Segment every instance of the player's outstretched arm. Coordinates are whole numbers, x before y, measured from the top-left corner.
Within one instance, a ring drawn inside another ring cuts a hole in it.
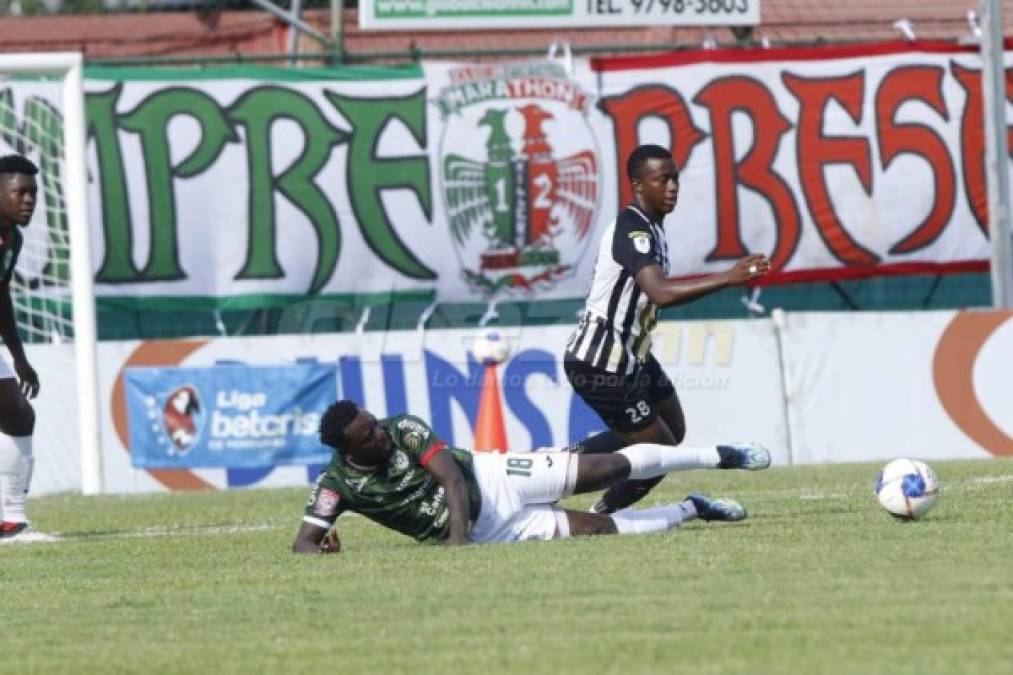
[[[468,533],[471,515],[466,483],[463,475],[449,449],[445,448],[437,452],[428,462],[425,467],[437,480],[443,488],[449,513],[450,533],[447,540],[447,544],[469,544]]]
[[[769,274],[770,266],[766,256],[757,253],[738,260],[732,268],[728,271],[691,280],[679,281],[666,278],[660,265],[646,265],[636,275],[636,282],[652,303],[662,307],[669,307],[688,303],[713,292],[732,286],[743,284]]]
[[[35,398],[40,388],[38,376],[27,360],[16,325],[14,308],[8,283],[1,283],[0,288],[0,336],[10,353],[14,363],[14,369],[18,377],[22,392],[29,398]]]
[[[302,522],[292,546],[293,553],[306,553],[327,554],[340,552],[340,541],[336,528],[328,530],[312,523]]]

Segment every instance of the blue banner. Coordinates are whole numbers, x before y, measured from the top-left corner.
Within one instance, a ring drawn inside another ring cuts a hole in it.
[[[319,443],[318,428],[322,412],[336,399],[337,380],[335,364],[301,363],[281,366],[252,366],[237,364],[182,368],[134,367],[125,370],[130,449],[133,466],[140,468],[183,468],[206,467],[255,468],[284,464],[322,464],[329,461],[332,451]]]

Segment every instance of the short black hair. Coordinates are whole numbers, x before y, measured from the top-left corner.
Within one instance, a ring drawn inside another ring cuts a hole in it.
[[[672,160],[672,154],[668,149],[656,144],[646,144],[637,147],[629,156],[627,162],[627,176],[629,180],[635,180],[640,178],[642,174],[644,166],[649,159],[665,159]],[[678,174],[678,166],[676,170]]]
[[[10,154],[0,158],[0,174],[24,174],[33,176],[38,174],[39,169],[35,164],[24,156],[19,154]]]
[[[355,402],[346,399],[338,401],[329,406],[321,418],[319,433],[321,443],[335,449],[340,449],[347,440],[344,434],[344,430],[358,414],[359,407]]]

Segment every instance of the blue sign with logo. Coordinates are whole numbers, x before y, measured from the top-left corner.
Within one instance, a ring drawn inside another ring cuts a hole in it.
[[[319,443],[318,431],[321,414],[336,399],[337,377],[335,364],[300,363],[281,366],[218,365],[210,367],[138,367],[125,369],[131,463],[137,468],[183,468],[206,467],[255,468],[286,464],[325,464],[330,460],[331,450]]]

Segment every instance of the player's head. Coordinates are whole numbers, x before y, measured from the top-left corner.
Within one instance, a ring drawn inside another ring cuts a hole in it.
[[[672,212],[677,201],[679,189],[679,172],[669,150],[659,145],[648,144],[637,147],[627,159],[627,176],[632,186],[636,203],[650,211],[650,215],[660,216]]]
[[[350,400],[340,400],[331,405],[322,416],[320,426],[320,438],[322,443],[339,451],[356,463],[370,465],[378,463],[385,459],[390,445],[390,440],[385,431],[379,424],[373,415]]]
[[[0,225],[16,224],[23,226],[28,224],[36,206],[37,184],[35,176],[38,172],[36,165],[22,155],[13,154],[0,157]]]

